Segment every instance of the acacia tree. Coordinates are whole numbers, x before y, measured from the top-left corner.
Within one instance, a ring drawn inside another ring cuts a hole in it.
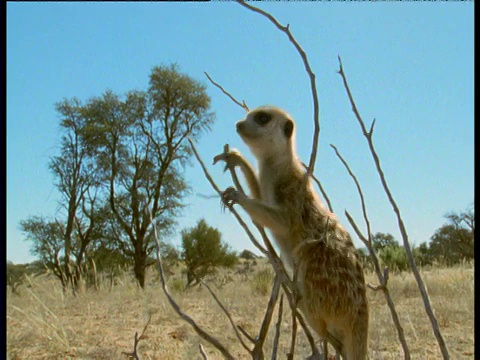
[[[473,209],[466,209],[468,210],[459,214],[451,212],[444,216],[451,222],[440,227],[432,236],[429,246],[429,252],[431,256],[445,262],[448,266],[459,262],[465,259],[470,260],[474,258],[474,213]]]
[[[99,182],[91,152],[91,147],[84,135],[86,120],[84,112],[84,108],[78,99],[74,98],[70,100],[64,100],[56,104],[56,110],[61,116],[60,125],[62,132],[60,154],[51,158],[48,166],[55,178],[55,185],[61,194],[60,205],[65,211],[65,218],[63,232],[64,271],[66,280],[72,282],[73,287],[77,285],[80,278],[80,269],[86,249],[93,239],[95,225],[95,206]],[[75,258],[75,272],[71,268],[72,263],[71,258],[73,254]]]
[[[164,235],[170,231],[182,206],[181,200],[188,190],[182,175],[182,171],[190,155],[190,149],[185,143],[186,138],[198,138],[202,132],[208,130],[215,117],[210,110],[210,100],[204,85],[184,74],[180,73],[176,65],[153,68],[150,77],[150,83],[147,91],[134,91],[127,93],[124,99],[108,90],[102,97],[91,99],[86,106],[87,120],[86,131],[89,141],[95,149],[95,158],[106,184],[108,201],[117,225],[113,224],[116,229],[122,229],[117,234],[121,249],[134,260],[134,272],[139,285],[143,288],[145,284],[145,270],[148,258],[154,248],[153,237],[149,228],[152,218]]]
[[[203,218],[193,228],[182,230],[182,247],[181,256],[184,261],[187,268],[187,286],[198,284],[205,276],[215,272],[217,267],[221,266],[230,267],[234,266],[238,259],[235,253],[229,249],[228,244],[222,242],[221,235],[219,230],[208,225]]]
[[[31,254],[38,257],[42,263],[50,269],[53,273],[61,282],[64,289],[66,289],[68,283],[64,270],[64,266],[60,258],[60,253],[64,247],[64,240],[65,226],[56,220],[50,220],[44,217],[32,216],[25,220],[20,221],[20,228],[26,235],[27,240],[31,241],[32,245],[30,249]]]

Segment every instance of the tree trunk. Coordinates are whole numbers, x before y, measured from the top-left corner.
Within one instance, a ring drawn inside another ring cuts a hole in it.
[[[139,284],[142,289],[146,288],[145,287],[145,280],[146,258],[146,254],[144,251],[140,251],[135,253],[134,264],[134,271],[135,277]]]

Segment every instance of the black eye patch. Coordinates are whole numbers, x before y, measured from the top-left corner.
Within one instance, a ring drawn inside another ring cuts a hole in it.
[[[265,125],[272,119],[272,116],[266,112],[262,111],[260,111],[254,115],[254,121],[260,125],[264,126]]]

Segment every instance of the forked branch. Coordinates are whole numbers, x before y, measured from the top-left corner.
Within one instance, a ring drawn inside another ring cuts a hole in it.
[[[159,238],[157,233],[156,226],[150,214],[151,223],[153,227],[153,231],[154,237],[156,243],[157,261],[157,265],[160,276],[161,284],[163,291],[167,298],[171,306],[178,315],[191,326],[200,337],[207,341],[211,344],[221,352],[225,359],[233,360],[234,358],[222,343],[217,339],[205,331],[189,316],[182,311],[180,307],[175,301],[169,292],[167,286],[162,263],[161,252],[161,246]]]
[[[345,213],[347,218],[357,235],[365,245],[368,250],[373,263],[376,274],[380,284],[375,287],[369,284],[366,285],[374,291],[383,290],[384,295],[390,310],[394,324],[397,330],[398,337],[404,352],[404,357],[406,360],[410,359],[410,353],[400,321],[392,298],[387,287],[388,277],[388,268],[385,268],[382,276],[382,274],[378,258],[372,244],[372,235],[370,227],[370,222],[367,213],[363,192],[358,180],[346,161],[335,146],[331,144],[331,146],[353,180],[357,188],[360,198],[363,215],[367,229],[368,237],[365,237],[358,228],[353,219],[347,211]]]
[[[339,68],[338,72],[342,79],[354,114],[361,128],[363,134],[366,139],[378,173],[381,183],[389,201],[396,215],[399,228],[403,241],[404,247],[406,251],[408,260],[421,294],[426,312],[431,322],[433,331],[438,343],[444,359],[450,359],[448,349],[442,335],[436,318],[431,306],[430,301],[425,285],[416,265],[409,241],[408,236],[400,211],[387,183],[381,164],[373,143],[373,132],[375,121],[374,119],[369,131],[366,130],[365,124],[359,113],[347,82],[340,56],[338,56]]]
[[[218,88],[226,95],[235,103],[241,107],[247,112],[249,111],[249,109],[244,100],[241,103],[237,100],[228,92],[220,85],[213,80],[206,71],[204,73],[208,79],[212,84]]]
[[[139,357],[137,351],[137,347],[140,340],[145,339],[145,332],[149,324],[151,319],[151,315],[149,315],[149,318],[140,336],[138,338],[138,332],[135,333],[134,340],[134,347],[133,351],[129,353],[125,352],[123,352],[121,353],[127,356],[129,357],[127,358],[132,358],[136,360],[139,360]]]
[[[314,110],[314,133],[311,152],[310,159],[307,171],[308,175],[312,175],[314,173],[314,169],[317,153],[319,135],[320,131],[319,114],[319,105],[315,79],[315,75],[312,70],[305,52],[296,40],[290,31],[289,25],[285,26],[281,24],[270,14],[244,1],[236,1],[241,5],[269,19],[280,31],[284,32],[299,54],[302,59],[305,69],[309,77],[312,95],[312,98]]]

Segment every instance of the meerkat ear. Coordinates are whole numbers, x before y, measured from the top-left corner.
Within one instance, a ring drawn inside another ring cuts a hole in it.
[[[294,124],[292,120],[287,120],[287,121],[284,126],[284,133],[287,138],[291,138],[292,134],[293,134]]]

